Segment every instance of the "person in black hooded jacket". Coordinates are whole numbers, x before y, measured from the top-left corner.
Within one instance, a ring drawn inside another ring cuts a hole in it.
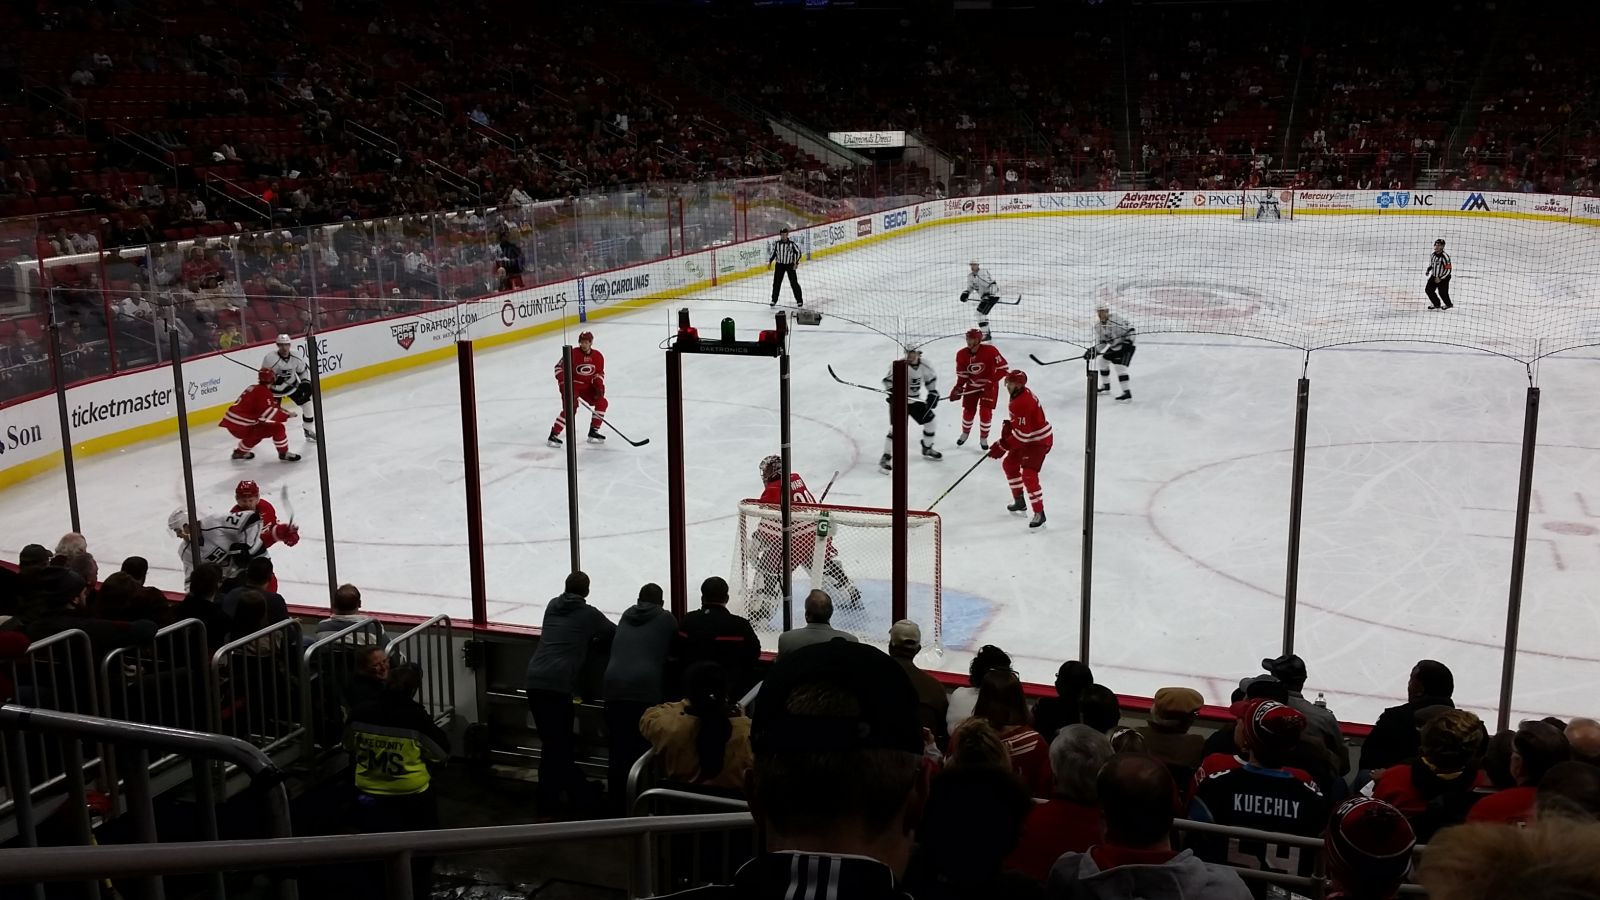
[[[529,707],[542,744],[537,799],[541,817],[555,816],[566,810],[562,801],[575,804],[582,797],[583,776],[576,764],[573,734],[574,700],[582,667],[593,647],[610,641],[617,626],[585,601],[590,591],[590,576],[577,570],[566,578],[563,594],[550,600],[545,610],[539,643],[527,667],[526,680]]]
[[[677,628],[676,618],[663,606],[663,590],[658,584],[650,583],[641,587],[637,603],[622,614],[612,644],[612,651],[604,674],[603,688],[609,748],[608,759],[608,781],[609,799],[614,811],[628,815],[623,807],[628,771],[650,745],[640,734],[640,720],[645,710],[666,700],[665,691],[667,657]]]

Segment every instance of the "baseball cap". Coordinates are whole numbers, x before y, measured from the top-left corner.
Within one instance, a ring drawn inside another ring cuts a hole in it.
[[[868,644],[835,641],[810,645],[782,655],[768,672],[755,707],[751,735],[755,753],[830,753],[880,749],[922,754],[923,738],[916,692],[906,672],[886,653]],[[809,687],[820,687],[847,701],[839,705],[855,708],[850,715],[816,715],[790,709],[796,694]]]
[[[1357,797],[1346,801],[1337,808],[1329,823],[1324,843],[1330,874],[1336,882],[1345,886],[1368,886],[1374,896],[1387,896],[1408,874],[1416,838],[1414,830],[1403,814],[1395,807],[1377,798]]]
[[[1302,658],[1295,654],[1286,654],[1273,659],[1263,659],[1261,663],[1265,671],[1271,674],[1279,680],[1292,685],[1303,684],[1307,677],[1306,667]]]
[[[48,549],[39,544],[30,544],[21,549],[18,559],[18,567],[25,570],[42,568],[48,564],[51,555]]]
[[[1187,724],[1188,720],[1200,709],[1204,702],[1201,694],[1192,688],[1180,687],[1164,687],[1156,691],[1148,718],[1151,725],[1177,726]]]
[[[1230,712],[1245,725],[1245,738],[1248,746],[1260,749],[1287,751],[1297,744],[1306,728],[1308,722],[1303,714],[1286,705],[1272,700],[1250,699],[1231,705]]]
[[[921,650],[921,636],[920,627],[914,622],[908,619],[902,619],[892,624],[889,636],[889,643],[892,647],[896,646],[914,650]]]

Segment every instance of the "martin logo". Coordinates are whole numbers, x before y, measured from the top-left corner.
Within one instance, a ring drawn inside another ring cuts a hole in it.
[[[1489,206],[1483,194],[1481,193],[1471,193],[1461,207],[1461,211],[1489,211]]]
[[[412,347],[416,339],[417,325],[414,321],[410,323],[391,325],[390,330],[396,342],[401,349],[408,350]]]

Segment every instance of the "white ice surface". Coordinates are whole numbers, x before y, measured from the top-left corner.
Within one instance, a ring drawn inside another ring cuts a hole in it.
[[[1418,658],[1439,658],[1455,670],[1458,703],[1492,715],[1501,667],[1526,372],[1520,362],[1439,344],[1392,343],[1314,352],[1296,649],[1310,666],[1309,694],[1323,692],[1340,718],[1366,721],[1403,697],[1408,669]],[[1166,334],[1143,338],[1133,365],[1134,404],[1100,401],[1092,630],[1096,679],[1121,693],[1148,695],[1165,684],[1193,684],[1213,703],[1280,648],[1295,388],[1304,358],[1299,350],[1226,337]],[[254,477],[273,500],[287,486],[304,540],[272,554],[290,602],[321,604],[327,579],[315,453],[328,454],[340,580],[361,585],[368,609],[469,617],[458,383],[452,363],[362,382],[327,396],[323,445],[294,445],[307,459],[290,467],[270,457],[235,464],[221,429],[195,429],[195,474],[203,512],[224,508],[239,477]],[[1119,218],[938,229],[801,267],[810,305],[830,315],[820,328],[799,328],[793,341],[794,461],[816,490],[838,469],[832,502],[886,507],[891,483],[875,469],[886,426],[883,400],[829,379],[826,364],[850,380],[875,384],[898,349],[890,338],[838,317],[867,321],[893,334],[950,335],[927,348],[945,380],[971,309],[954,302],[968,256],[982,255],[1001,280],[1071,290],[1071,308],[1085,310],[1109,286],[1127,316],[1146,329],[1206,289],[1192,280],[1137,289],[1114,255],[1099,257],[1082,285],[1063,284],[1061,270],[1006,260],[1024,224],[1042,248],[1049,234],[1123,227]],[[1066,344],[1008,333],[1008,315],[1034,334],[1088,332],[1042,300],[994,311],[998,346],[1029,373],[1057,432],[1043,478],[1050,525],[1037,533],[1003,509],[1009,499],[998,464],[987,463],[944,502],[943,583],[953,626],[948,651],[923,663],[959,672],[984,642],[1008,649],[1025,679],[1049,684],[1060,661],[1078,654],[1084,382],[1080,363],[1041,368],[1026,361],[1076,353]],[[1516,715],[1595,715],[1600,639],[1600,367],[1592,350],[1547,359],[1537,372],[1543,396],[1515,700]],[[563,452],[543,444],[558,404],[551,371],[561,336],[480,352],[476,364],[491,618],[536,625],[568,566]],[[650,445],[580,446],[583,567],[594,576],[593,603],[613,615],[628,606],[643,581],[667,582],[663,353],[671,304],[592,324],[607,359],[612,421]],[[698,356],[685,363],[690,581],[730,571],[736,501],[760,492],[756,461],[778,447],[776,363]],[[176,589],[181,571],[163,520],[183,500],[179,445],[170,438],[80,460],[77,476],[85,530],[105,572],[128,554],[150,558],[153,583]],[[1370,289],[1369,316],[1396,322],[1396,337],[1447,327],[1496,332],[1495,303],[1458,278],[1456,323],[1423,311],[1412,245],[1396,249],[1393,265],[1360,270],[1343,281]],[[44,475],[0,494],[0,552],[13,559],[24,542],[50,543],[68,527],[63,476]],[[747,337],[769,322],[765,278],[733,283],[691,303],[703,334],[731,314]],[[977,457],[976,441],[955,449],[958,410],[940,406],[941,462],[911,460],[911,504],[924,506]],[[1352,220],[1304,220],[1272,226],[1207,220],[1183,223],[1215,244],[1230,234],[1310,245],[1320,227],[1351,235]],[[1516,247],[1455,247],[1457,267]],[[1175,274],[1188,263],[1181,241],[1161,252]],[[1386,223],[1362,221],[1361,239],[1379,246]],[[942,266],[908,286],[909,269]],[[1419,225],[1397,219],[1408,243]]]

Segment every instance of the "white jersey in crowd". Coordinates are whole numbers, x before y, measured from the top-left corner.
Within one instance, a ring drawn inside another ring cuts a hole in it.
[[[265,357],[260,367],[271,369],[274,373],[272,389],[275,396],[283,397],[293,393],[298,385],[310,382],[309,364],[307,360],[293,352],[285,359],[274,350]]]
[[[1125,320],[1114,314],[1109,314],[1105,322],[1095,321],[1095,338],[1097,349],[1102,351],[1109,347],[1121,344],[1133,344],[1136,329]]]
[[[933,368],[923,359],[915,366],[908,366],[908,402],[922,401],[924,389],[930,399],[938,396],[936,380],[937,376]],[[893,364],[883,380],[884,389],[889,392],[893,387]]]
[[[968,272],[966,291],[978,297],[997,296],[998,292],[997,283],[985,268],[980,268],[976,273]]]
[[[221,515],[203,516],[199,518],[200,534],[200,558],[202,562],[215,564],[222,568],[224,578],[241,577],[249,560],[268,555],[263,540],[263,521],[254,510],[242,510]],[[185,587],[192,576],[194,564],[188,541],[180,540],[179,553],[184,569]]]

